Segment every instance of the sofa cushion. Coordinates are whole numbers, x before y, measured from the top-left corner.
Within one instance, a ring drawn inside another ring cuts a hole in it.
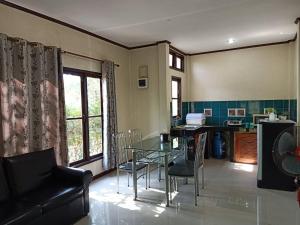
[[[0,205],[0,225],[22,225],[26,224],[30,222],[34,219],[40,216],[41,216],[41,209],[38,205],[27,203],[8,201],[10,202],[2,203]]]
[[[10,191],[9,191],[7,182],[6,177],[4,171],[2,158],[0,158],[0,202],[1,202],[5,201],[9,199]]]
[[[83,186],[77,186],[65,185],[61,183],[53,183],[41,188],[40,187],[38,191],[28,193],[20,199],[23,201],[28,202],[35,204],[41,205],[43,212],[46,212],[54,208],[56,208],[71,201],[76,198],[81,197],[83,193]]]
[[[53,168],[57,166],[56,165],[54,150],[53,148],[45,150],[17,156],[4,158],[4,165],[6,170],[10,188],[11,188],[13,195],[17,197],[23,195],[28,192],[32,191],[47,183],[51,181]]]

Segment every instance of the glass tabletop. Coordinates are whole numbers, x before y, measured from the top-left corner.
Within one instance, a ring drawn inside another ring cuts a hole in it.
[[[143,151],[167,152],[171,152],[175,150],[180,150],[183,148],[183,144],[179,137],[171,137],[169,142],[161,142],[159,136],[151,138],[147,139],[146,139],[140,142],[135,143],[130,146],[128,146],[128,149],[131,149]]]

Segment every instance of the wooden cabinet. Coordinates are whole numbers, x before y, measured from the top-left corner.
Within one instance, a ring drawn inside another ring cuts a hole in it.
[[[235,162],[244,163],[256,164],[257,162],[257,136],[256,132],[235,132],[234,135],[234,160]]]

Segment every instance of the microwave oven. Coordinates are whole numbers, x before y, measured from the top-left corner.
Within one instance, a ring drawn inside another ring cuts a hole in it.
[[[261,119],[262,120],[270,118],[269,117],[269,115],[267,114],[253,114],[253,124],[255,124],[255,125],[259,123]]]

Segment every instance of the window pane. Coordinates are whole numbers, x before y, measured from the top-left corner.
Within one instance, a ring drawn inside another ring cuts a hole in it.
[[[87,80],[88,107],[88,112],[89,116],[97,115],[101,115],[101,102],[100,83],[100,79],[98,78],[94,78],[88,77]]]
[[[177,69],[181,69],[181,58],[177,57],[176,58],[176,67]]]
[[[178,100],[176,99],[172,99],[172,116],[177,116],[178,114]]]
[[[172,81],[172,89],[171,87],[172,91],[172,98],[178,98],[178,82],[176,81]]]
[[[169,54],[169,66],[172,66],[173,64],[173,55],[171,54]]]
[[[95,117],[93,118],[89,118],[89,144],[90,156],[96,155],[97,154],[102,153],[102,132],[101,117]]]
[[[81,119],[78,119],[74,120],[67,120],[67,133],[68,153],[69,161],[70,163],[78,161],[83,159],[83,136],[82,125],[82,121]]]
[[[68,118],[77,117],[81,117],[82,113],[81,93],[81,79],[79,76],[69,75],[65,75],[64,73],[64,81],[65,97],[66,117]]]

